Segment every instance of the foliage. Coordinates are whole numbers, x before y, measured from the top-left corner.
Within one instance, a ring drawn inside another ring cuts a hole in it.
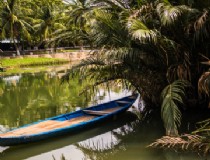
[[[166,134],[169,135],[178,135],[178,131],[177,127],[179,127],[181,123],[181,113],[179,109],[179,106],[182,105],[183,107],[184,103],[184,98],[186,99],[185,87],[189,84],[188,83],[184,81],[179,81],[176,81],[169,85],[165,87],[161,94],[162,101],[161,112],[162,119],[163,119],[166,130]]]
[[[2,2],[2,9],[0,12],[0,21],[1,35],[1,39],[8,38],[13,42],[18,55],[20,54],[19,51],[19,49],[17,43],[22,37],[24,37],[28,40],[30,40],[30,36],[29,29],[32,29],[31,25],[26,21],[27,13],[26,15],[23,13],[28,12],[32,11],[31,10],[22,5],[26,1],[22,1],[22,3],[18,0],[5,0],[6,1]]]
[[[63,4],[61,0],[55,0],[51,1],[47,0],[41,1],[43,2],[37,1],[39,2],[37,7],[38,7],[36,16],[36,20],[34,24],[35,36],[36,34],[40,36],[40,44],[52,38],[52,33],[59,30],[63,30],[67,28],[65,27],[64,23],[59,19],[63,18],[60,15],[64,6],[61,4]]]
[[[162,24],[165,25],[173,25],[179,18],[183,13],[189,10],[191,10],[191,8],[185,5],[181,5],[175,6],[171,4],[168,0],[165,0],[159,3],[158,4],[156,9]]]
[[[206,141],[205,143],[205,137],[200,136],[196,135],[185,134],[178,137],[165,136],[157,140],[148,146],[148,147],[159,148],[163,148],[172,149],[176,151],[188,151],[200,153],[206,156],[210,151],[209,143]]]
[[[163,136],[162,138],[158,139],[154,142],[149,145],[148,147],[156,148],[171,149],[177,151],[187,151],[196,152],[202,154],[203,156],[207,156],[209,154],[210,150],[209,142],[210,126],[210,119],[207,119],[203,121],[197,123],[198,128],[190,134],[184,134],[180,136],[174,136],[176,137],[168,136]]]
[[[83,26],[88,25],[88,28],[82,28],[85,32],[85,37],[91,39],[95,47],[99,48],[89,58],[73,68],[69,75],[79,74],[83,75],[82,78],[94,80],[93,87],[111,81],[122,80],[125,85],[129,84],[135,88],[146,102],[147,106],[157,106],[159,109],[162,103],[161,111],[162,117],[168,134],[177,135],[179,126],[181,122],[181,114],[180,107],[184,105],[188,100],[184,97],[192,98],[196,97],[197,91],[193,93],[185,92],[185,88],[190,82],[192,86],[197,86],[198,82],[198,78],[204,71],[196,66],[202,58],[201,54],[206,57],[210,56],[207,47],[210,43],[208,36],[209,34],[209,25],[208,8],[201,12],[200,8],[192,7],[186,3],[175,3],[167,0],[161,1],[146,1],[137,4],[132,2],[126,3],[121,3],[117,0],[112,2],[108,0],[104,2],[98,1],[92,1],[92,6],[100,6],[100,9],[88,7],[88,12],[79,13],[86,20],[82,22]],[[202,88],[203,93],[208,95],[209,87],[204,81],[204,76],[202,76],[200,81],[199,88]],[[88,21],[89,16],[85,13],[92,13],[91,20]],[[89,1],[83,1],[83,7]],[[75,26],[81,26],[81,22],[79,25],[75,24]],[[77,34],[82,37],[84,34]]]
[[[191,133],[196,134],[208,137],[208,136],[210,132],[210,119],[207,119],[203,121],[197,123],[198,128],[196,130]]]
[[[200,94],[204,93],[205,94],[209,96],[210,96],[209,93],[210,95],[210,72],[204,72],[201,76],[198,82],[198,89]]]

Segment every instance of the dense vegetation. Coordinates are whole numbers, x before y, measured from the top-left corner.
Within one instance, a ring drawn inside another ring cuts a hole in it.
[[[70,74],[72,77],[76,73],[83,74],[82,78],[87,78],[93,80],[95,86],[112,81],[121,82],[127,86],[133,88],[139,92],[142,98],[147,103],[146,108],[154,107],[160,109],[167,135],[178,135],[178,128],[181,123],[181,112],[183,107],[188,107],[192,105],[196,107],[209,107],[210,71],[209,72],[210,42],[210,2],[206,0],[201,1],[193,0],[188,1],[160,0],[153,1],[149,0],[106,0],[102,1],[98,0],[75,0],[68,3],[63,3],[59,0],[26,0],[1,0],[0,7],[0,25],[1,39],[10,38],[16,46],[17,53],[19,54],[18,47],[14,40],[20,41],[26,45],[34,46],[38,46],[44,43],[52,47],[55,47],[60,44],[67,44],[69,43],[82,45],[84,44],[89,45],[95,49],[91,57],[74,67]],[[204,133],[208,132],[209,126]]]

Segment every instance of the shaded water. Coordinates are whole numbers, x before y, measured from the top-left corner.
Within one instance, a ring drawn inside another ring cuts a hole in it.
[[[107,121],[102,124],[81,132],[74,134],[55,138],[35,143],[11,147],[0,147],[0,160],[20,160],[24,159],[31,160],[60,160],[62,156],[69,160],[99,160],[103,159],[116,160],[179,160],[203,159],[193,154],[182,154],[146,148],[147,145],[164,134],[161,121],[160,121],[154,117],[143,122],[138,119],[135,113],[138,111],[138,107],[133,107],[128,112],[113,120]],[[114,87],[109,94],[101,88],[100,93],[95,95],[91,94],[85,95],[78,95],[82,88],[82,84],[77,80],[70,80],[70,83],[60,84],[60,80],[59,77],[64,73],[49,72],[51,73],[27,74],[10,76],[0,79],[0,126],[1,132],[29,123],[63,113],[70,112],[80,108],[94,104],[119,98],[130,94],[126,91],[122,90],[120,86]]]

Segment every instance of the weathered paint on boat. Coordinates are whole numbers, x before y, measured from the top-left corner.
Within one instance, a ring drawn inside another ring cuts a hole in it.
[[[74,132],[94,125],[102,121],[110,118],[116,115],[126,111],[135,101],[138,95],[137,94],[135,95],[129,96],[116,100],[101,104],[70,113],[64,114],[54,117],[53,117],[33,123],[18,128],[2,134],[0,134],[0,146],[8,146],[26,143],[38,141],[49,138],[65,134]]]

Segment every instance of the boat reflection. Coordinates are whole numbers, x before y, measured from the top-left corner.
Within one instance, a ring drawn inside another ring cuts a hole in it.
[[[94,137],[78,143],[74,145],[80,150],[81,150],[84,155],[84,159],[88,159],[95,160],[95,159],[99,160],[108,159],[115,154],[124,150],[126,150],[126,147],[124,143],[123,144],[123,139],[134,131],[137,124],[139,124],[139,122],[137,119],[136,121],[130,122],[118,128],[100,135]]]

